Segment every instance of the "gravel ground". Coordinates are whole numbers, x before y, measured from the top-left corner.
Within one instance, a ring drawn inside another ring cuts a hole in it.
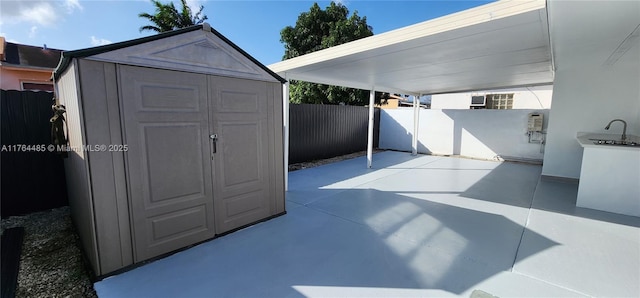
[[[20,264],[16,297],[97,297],[83,260],[79,238],[71,221],[69,207],[63,207],[46,211],[33,213],[23,216],[14,216],[1,220],[0,233],[9,228],[21,226],[25,228],[25,233]],[[288,165],[290,171],[294,171],[367,155],[365,151],[332,158]]]
[[[303,169],[310,168],[327,164],[340,161],[354,158],[367,155],[367,151],[360,151],[354,153],[340,156],[327,159],[315,160],[314,161],[298,163],[294,164],[290,164],[288,168],[290,172]],[[373,153],[384,151],[379,149],[374,149]]]
[[[18,280],[18,286],[16,290],[16,297],[97,297],[87,271],[84,266],[78,236],[70,220],[69,207],[64,207],[46,211],[33,213],[23,216],[14,216],[1,220],[1,232],[9,228],[23,226],[25,230]]]

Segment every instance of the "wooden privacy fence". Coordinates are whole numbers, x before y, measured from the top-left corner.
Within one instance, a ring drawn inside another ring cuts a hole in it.
[[[11,90],[0,90],[1,130],[0,177],[1,217],[23,214],[67,205],[67,193],[63,159],[55,153],[50,151],[48,146],[51,145],[51,128],[49,120],[52,116],[53,94],[48,92],[19,91]]]
[[[368,108],[359,106],[324,105],[302,104],[290,104],[290,124],[289,163],[295,163],[333,157],[365,150],[367,146],[368,124]],[[374,148],[378,148],[380,109],[376,108],[374,122]]]

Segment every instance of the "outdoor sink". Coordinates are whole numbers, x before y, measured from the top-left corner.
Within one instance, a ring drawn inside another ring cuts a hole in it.
[[[630,141],[615,140],[601,139],[588,139],[595,142],[592,142],[597,145],[605,145],[624,146],[640,146],[640,144],[636,142]]]
[[[638,179],[640,179],[640,137],[633,135],[628,135],[624,138],[617,134],[588,133],[578,132],[576,138],[583,149],[582,159],[576,204],[577,207],[587,208],[639,217],[640,213],[640,200],[638,200]]]
[[[576,136],[577,141],[583,148],[588,147],[598,147],[602,148],[604,147],[609,148],[613,150],[622,149],[626,150],[629,149],[633,149],[633,151],[637,151],[634,149],[640,149],[640,137],[633,135],[626,135],[626,138],[623,139],[620,135],[616,134],[588,133],[589,132],[578,132]]]

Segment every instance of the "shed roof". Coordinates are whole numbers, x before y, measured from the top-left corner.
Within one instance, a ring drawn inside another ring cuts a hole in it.
[[[546,5],[544,0],[524,1],[499,1],[460,12],[322,50],[269,65],[272,70],[285,78],[341,86],[418,95],[546,84],[553,83],[552,56],[548,28]]]
[[[70,51],[64,51],[58,65],[53,75],[55,81],[67,69],[74,58],[84,58],[91,57],[99,60],[103,57],[108,57],[110,53],[132,47],[165,39],[176,36],[185,34],[199,30],[203,30],[210,33],[247,59],[255,65],[278,81],[284,83],[286,80],[271,70],[263,64],[254,58],[223,35],[211,27],[206,23],[202,24],[145,37],[116,43],[95,47]],[[210,44],[205,44],[199,43],[210,52],[219,48],[216,45]],[[203,64],[195,66],[196,68],[205,69],[208,65]],[[162,49],[162,51],[167,52],[177,47]],[[123,59],[127,59],[126,55],[123,55]],[[141,55],[149,54],[151,53],[141,53]],[[133,58],[145,59],[141,57],[135,57]],[[160,53],[157,51],[151,54]],[[195,57],[196,59],[201,57]]]

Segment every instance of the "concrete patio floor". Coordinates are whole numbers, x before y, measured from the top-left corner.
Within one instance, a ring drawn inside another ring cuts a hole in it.
[[[419,155],[387,151],[374,155],[374,169],[365,169],[366,161],[363,157],[290,173],[287,200],[288,214],[208,242],[121,274],[104,279],[94,285],[99,297],[257,297],[450,296],[479,297],[488,294],[502,297],[521,296],[579,296],[640,297],[640,218],[620,215],[575,207],[577,185],[540,179],[541,167],[535,165]]]

